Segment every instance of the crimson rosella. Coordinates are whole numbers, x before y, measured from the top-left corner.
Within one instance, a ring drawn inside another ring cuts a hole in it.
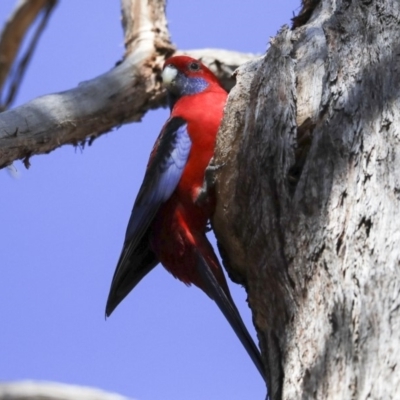
[[[263,367],[259,351],[248,332],[232,299],[222,269],[211,245],[206,236],[207,224],[213,212],[213,200],[197,201],[202,190],[206,167],[213,156],[217,132],[222,118],[227,95],[214,74],[200,62],[187,56],[176,56],[168,59],[165,63],[162,74],[163,82],[167,89],[171,113],[158,138],[151,153],[144,179],[135,202],[127,228],[123,249],[114,274],[106,307],[106,315],[109,316],[130,291],[160,262],[172,275],[188,285],[193,284],[203,290],[209,297],[215,301],[241,341],[260,373],[264,376]]]

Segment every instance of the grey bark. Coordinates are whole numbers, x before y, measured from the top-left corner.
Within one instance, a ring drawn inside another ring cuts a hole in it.
[[[308,21],[298,24],[295,30],[281,29],[265,57],[240,69],[237,75],[239,83],[230,94],[224,121],[220,131],[214,163],[223,166],[216,172],[218,205],[213,222],[225,264],[232,278],[246,286],[264,358],[271,399],[400,399],[400,375],[397,370],[400,362],[400,123],[400,78],[399,69],[400,39],[400,2],[393,0],[344,1],[322,0],[313,2]]]
[[[0,168],[7,166],[16,159],[24,159],[25,165],[29,167],[29,159],[31,155],[47,153],[64,144],[82,145],[93,140],[102,134],[125,123],[140,120],[148,110],[166,105],[166,101],[160,75],[165,59],[177,52],[170,40],[165,13],[165,1],[155,0],[123,0],[121,4],[122,8],[122,23],[124,30],[126,51],[123,60],[110,71],[89,81],[80,83],[77,87],[67,91],[43,96],[23,105],[0,114]],[[237,66],[252,59],[254,55],[215,49],[204,49],[178,53],[185,53],[203,59],[222,81],[228,90],[234,85],[231,75]],[[0,49],[8,49],[10,41],[16,48],[20,41],[15,45],[15,36],[20,37],[26,31],[11,28],[20,24],[7,24],[11,27],[0,37]],[[8,72],[12,57],[4,57],[8,61],[0,65],[0,74]],[[44,1],[23,1],[29,5]],[[20,15],[16,12],[12,15]]]
[[[102,390],[87,387],[50,382],[18,381],[16,382],[6,382],[0,383],[0,400],[134,400],[115,393],[106,392]]]
[[[226,267],[232,279],[245,285],[262,349],[271,399],[400,399],[400,376],[397,372],[400,356],[400,248],[399,244],[400,160],[400,77],[399,73],[400,35],[400,4],[394,0],[306,0],[308,9],[295,24],[296,30],[282,29],[272,43],[267,55],[246,65],[237,72],[237,85],[231,92],[217,143],[215,163],[222,166],[216,173],[217,208],[213,223]],[[143,64],[155,83],[164,52],[158,54],[159,45],[150,39],[151,53],[160,55],[158,61]],[[127,52],[132,55],[134,41],[127,41]],[[123,23],[127,30],[131,26],[127,12]]]

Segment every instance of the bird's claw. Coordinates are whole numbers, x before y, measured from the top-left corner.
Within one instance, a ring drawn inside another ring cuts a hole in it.
[[[199,191],[198,195],[195,201],[196,205],[202,205],[207,201],[208,195],[210,190],[214,188],[216,181],[216,179],[215,172],[222,168],[225,164],[226,163],[216,164],[212,164],[210,163],[206,168],[202,187]]]

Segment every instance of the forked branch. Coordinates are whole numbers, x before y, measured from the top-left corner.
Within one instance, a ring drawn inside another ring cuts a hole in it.
[[[123,61],[110,71],[98,77],[80,84],[75,88],[64,92],[43,96],[21,106],[0,114],[0,169],[17,159],[29,159],[30,155],[47,153],[64,144],[77,144],[93,139],[117,126],[128,122],[139,121],[148,110],[165,105],[165,98],[160,76],[162,65],[165,59],[177,51],[170,40],[165,13],[165,1],[155,0],[122,0],[122,22],[125,34],[125,42],[126,50]],[[252,55],[218,50],[199,50],[188,53],[196,57],[201,58],[217,73],[228,89],[234,85],[230,74],[236,67],[252,58]]]

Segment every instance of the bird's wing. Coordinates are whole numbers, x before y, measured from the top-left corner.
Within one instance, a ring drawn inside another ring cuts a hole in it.
[[[187,131],[187,122],[183,119],[176,116],[167,121],[152,151],[145,176],[137,197],[128,223],[124,245],[114,274],[106,307],[106,313],[108,317],[117,306],[142,278],[158,264],[158,259],[149,246],[149,228],[160,206],[169,199],[179,183],[191,149],[191,141]]]
[[[184,119],[177,117],[173,117],[167,121],[153,149],[144,179],[135,202],[127,228],[125,242],[134,242],[140,239],[151,223],[161,204],[170,198],[178,184],[188,159],[191,147],[191,141],[187,131],[187,124]]]

